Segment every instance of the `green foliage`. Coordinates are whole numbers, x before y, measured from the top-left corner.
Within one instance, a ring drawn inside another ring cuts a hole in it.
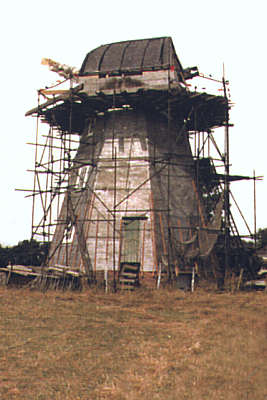
[[[262,248],[267,246],[267,228],[263,228],[265,229],[259,229],[257,233],[258,244],[258,248]]]
[[[25,240],[20,242],[16,245],[11,247],[2,247],[0,244],[0,266],[2,267],[7,266],[9,262],[12,264],[16,264],[28,266],[30,265],[34,266],[38,266],[42,264],[48,253],[49,243],[42,243],[32,239],[33,240]]]
[[[243,268],[243,276],[247,279],[255,279],[256,275],[258,271],[262,266],[262,262],[260,258],[256,255],[256,250],[252,244],[242,241],[242,245],[237,244],[235,236],[230,238],[229,255],[228,263],[227,269],[233,273],[238,276]],[[225,269],[225,250],[224,235],[220,235],[215,246],[215,251],[221,270],[224,271]]]

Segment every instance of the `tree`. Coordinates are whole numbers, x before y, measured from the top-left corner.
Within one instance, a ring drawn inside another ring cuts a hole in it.
[[[7,266],[9,262],[12,264],[16,264],[28,266],[32,265],[33,266],[40,266],[45,259],[48,253],[49,247],[49,243],[42,243],[33,239],[31,240],[25,240],[20,242],[16,245],[11,247],[2,247],[0,244],[0,266],[2,267]]]
[[[258,248],[260,249],[267,246],[267,228],[263,228],[265,229],[259,229],[257,233],[258,244]]]

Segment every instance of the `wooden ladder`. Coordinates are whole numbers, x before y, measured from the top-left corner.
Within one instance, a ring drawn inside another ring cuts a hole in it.
[[[139,281],[140,263],[134,262],[123,262],[120,264],[119,281],[119,286],[118,288],[122,290],[134,290],[134,288],[139,286]]]

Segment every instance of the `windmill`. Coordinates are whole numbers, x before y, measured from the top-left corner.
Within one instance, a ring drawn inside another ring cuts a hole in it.
[[[138,283],[138,271],[166,271],[169,279],[173,279],[180,271],[197,264],[199,258],[210,254],[221,227],[222,200],[218,202],[213,211],[213,220],[208,221],[199,186],[197,162],[201,154],[201,141],[210,140],[212,128],[225,125],[229,105],[225,97],[199,93],[188,88],[187,80],[199,75],[196,67],[184,69],[179,61],[170,37],[134,40],[109,44],[98,47],[87,54],[79,72],[74,74],[71,68],[59,66],[59,70],[69,75],[76,85],[68,90],[42,91],[45,96],[53,96],[25,115],[35,115],[51,127],[46,143],[49,153],[49,161],[36,163],[35,176],[44,171],[52,176],[50,186],[42,191],[36,177],[34,194],[46,195],[46,201],[42,201],[44,215],[40,223],[33,226],[33,233],[37,234],[42,230],[51,242],[47,266],[62,265],[82,271],[92,280],[99,271],[119,273],[121,283]],[[189,143],[192,134],[199,143],[194,155]],[[52,204],[59,198],[56,217],[52,215]],[[58,161],[52,151],[57,147],[61,152]],[[57,63],[47,60],[54,70],[58,68]]]

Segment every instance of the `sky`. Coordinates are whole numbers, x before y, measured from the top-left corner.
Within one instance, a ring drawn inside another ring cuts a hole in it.
[[[32,200],[25,197],[26,193],[14,189],[30,189],[34,186],[32,173],[26,171],[34,168],[34,149],[26,142],[34,142],[36,120],[31,117],[25,117],[25,112],[37,105],[37,90],[58,81],[58,76],[41,64],[41,58],[46,57],[79,68],[87,53],[91,50],[103,44],[126,40],[168,36],[172,37],[177,54],[184,68],[197,65],[200,72],[221,79],[224,63],[226,78],[230,82],[229,86],[233,105],[230,115],[233,126],[230,130],[230,172],[234,174],[252,175],[254,169],[257,175],[266,177],[256,185],[257,208],[257,228],[267,228],[266,193],[267,165],[266,160],[267,146],[265,121],[267,75],[265,71],[266,59],[266,10],[265,1],[205,0],[178,1],[137,0],[133,2],[120,0],[95,2],[79,0],[73,1],[63,0],[47,0],[43,2],[36,0],[13,1],[11,0],[0,5],[1,61],[0,65],[1,81],[0,179],[1,185],[0,208],[0,245],[13,245],[22,240],[31,238],[31,226]],[[231,189],[251,228],[253,231],[253,181],[242,181],[231,184]],[[241,219],[232,207],[241,234],[247,233]],[[200,84],[199,89],[205,88],[205,82]]]

